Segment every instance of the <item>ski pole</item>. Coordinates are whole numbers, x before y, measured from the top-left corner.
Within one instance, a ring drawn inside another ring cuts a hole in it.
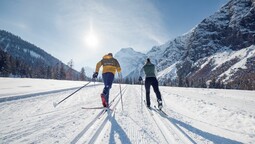
[[[122,79],[120,75],[122,74],[119,74],[120,81],[119,82],[120,92],[121,98],[122,110],[123,112],[123,105],[122,94],[121,83],[121,79]]]
[[[53,102],[53,106],[55,107],[64,101],[68,98],[70,97],[77,92],[88,85],[91,81],[90,81],[83,86],[78,89],[71,94],[66,97],[57,103],[55,102]]]
[[[142,83],[143,84],[141,80],[141,110],[142,112],[142,105],[143,99],[142,96],[143,98],[142,92],[143,94],[142,87],[143,86]]]

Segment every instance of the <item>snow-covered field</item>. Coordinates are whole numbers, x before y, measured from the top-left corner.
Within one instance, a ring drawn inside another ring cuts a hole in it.
[[[98,116],[102,109],[82,109],[82,107],[92,107],[101,106],[100,94],[103,88],[102,84],[98,84],[93,82],[54,108],[52,102],[58,102],[88,82],[65,81],[30,79],[22,79],[0,78],[0,143],[43,143],[47,144],[52,143],[153,143],[225,143],[255,143],[255,91],[226,90],[208,89],[183,88],[167,87],[160,87],[164,102],[164,110],[167,115],[157,112],[155,109],[149,110],[144,105],[143,100],[145,96],[144,89],[141,85],[121,85],[122,97],[123,101],[121,101],[120,88],[119,84],[114,84],[111,90],[110,101],[113,100],[111,107],[114,110]],[[152,89],[151,100],[152,98],[152,106],[156,105],[156,100]]]

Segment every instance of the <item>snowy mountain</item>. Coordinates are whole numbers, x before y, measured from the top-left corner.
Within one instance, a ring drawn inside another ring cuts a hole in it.
[[[1,29],[0,32],[0,52],[1,56],[0,63],[0,76],[28,77],[39,78],[46,78],[65,79],[66,75],[64,71],[67,71],[72,74],[73,78],[70,77],[70,74],[68,79],[76,79],[76,77],[79,77],[79,72],[70,68],[70,67],[66,65],[56,58],[46,52],[40,48],[26,41],[21,39],[21,38]]]
[[[187,33],[172,40],[160,46],[153,47],[146,55],[146,56],[151,58],[154,63],[157,64],[157,69],[159,72],[159,80],[161,84],[168,85],[189,86],[204,87],[209,86],[214,87],[211,82],[216,82],[222,86],[231,88],[250,89],[255,89],[255,70],[254,65],[255,56],[254,52],[255,38],[255,4],[254,0],[231,0],[218,11],[204,20]],[[224,59],[224,63],[219,63],[220,59]],[[241,55],[235,55],[241,53]]]
[[[134,48],[123,48],[118,52],[116,53],[114,57],[118,60],[122,68],[122,76],[124,77],[128,77],[129,74],[130,76],[130,72],[133,72],[139,75],[139,71],[143,65],[146,59],[146,55],[140,52],[137,52],[132,49]]]
[[[156,96],[152,92],[151,99],[152,110],[147,109],[143,101],[145,98],[145,92],[140,85],[130,85],[122,84],[122,95],[120,96],[119,84],[113,84],[111,90],[109,99],[111,103],[110,108],[114,111],[110,111],[102,114],[103,109],[83,109],[84,107],[91,108],[101,106],[101,99],[100,94],[104,86],[102,83],[91,83],[61,103],[56,107],[53,106],[53,102],[59,102],[75,91],[80,87],[84,85],[84,82],[75,81],[15,78],[0,78],[0,141],[5,144],[13,143],[22,144],[32,143],[41,144],[49,144],[53,143],[70,144],[90,143],[103,144],[107,143],[112,144],[135,144],[139,143],[144,144],[206,144],[210,143],[223,144],[255,144],[255,96],[255,91],[239,90],[227,90],[194,88],[160,87],[163,98],[163,110],[167,115],[157,111],[154,105],[157,105]],[[123,97],[123,106],[121,99]]]
[[[34,62],[37,60],[41,60],[48,65],[54,65],[60,62],[60,61],[44,51],[38,47],[28,42],[23,40],[19,37],[12,34],[6,31],[2,30],[0,30],[0,48],[4,51],[16,58],[21,59],[32,65],[36,63]]]

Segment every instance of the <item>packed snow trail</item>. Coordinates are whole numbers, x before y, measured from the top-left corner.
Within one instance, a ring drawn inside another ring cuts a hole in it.
[[[101,110],[99,109],[82,109],[82,107],[99,107],[102,105],[100,95],[103,89],[103,85],[94,85],[90,87],[86,87],[78,92],[55,108],[52,106],[52,102],[60,101],[75,90],[64,91],[33,97],[0,103],[0,142],[5,143],[99,143],[195,143],[255,143],[255,96],[255,91],[218,90],[210,89],[177,88],[169,87],[159,87],[163,97],[164,111],[168,115],[163,115],[155,110],[154,105],[157,105],[155,94],[151,90],[151,96],[152,116],[143,103],[145,96],[140,85],[122,85],[123,91],[123,112],[119,96],[113,104],[115,110],[111,113],[105,113],[99,120],[97,117]],[[119,84],[114,84],[111,89],[110,100],[111,102],[120,91]],[[4,92],[8,97],[8,89],[16,90],[14,86],[9,88],[5,85],[0,85],[0,92]],[[41,83],[47,83],[47,80],[41,80]],[[45,87],[45,91],[53,89]],[[34,84],[30,81],[27,86]],[[14,93],[19,94],[19,90]]]
[[[118,104],[120,100],[120,93],[117,93],[115,97],[109,102],[110,109],[101,109],[97,116],[81,131],[71,142],[72,143],[77,143],[78,141],[82,141],[82,143],[93,143],[97,140],[97,138],[100,134],[102,130],[105,126],[108,120],[109,120],[109,116],[114,114],[114,110]],[[88,141],[89,140],[80,140],[82,137],[87,139],[87,138],[91,137],[92,138]],[[105,117],[105,113],[107,113],[106,115]],[[125,92],[125,88],[124,91],[122,92]],[[89,130],[91,132],[88,132]],[[91,134],[89,135],[87,133]],[[93,129],[92,127],[93,125]]]
[[[56,93],[41,97],[35,97],[16,101],[12,102],[8,102],[0,106],[1,114],[5,114],[5,117],[1,117],[1,126],[5,126],[1,130],[1,141],[8,143],[16,142],[17,143],[29,143],[33,142],[50,143],[56,142],[65,143],[74,137],[71,135],[76,132],[77,126],[81,125],[85,123],[90,120],[89,116],[95,114],[95,110],[85,111],[87,110],[81,110],[81,107],[85,105],[89,106],[94,103],[96,105],[101,105],[99,97],[95,95],[96,87],[89,87],[85,88],[75,95],[71,97],[56,108],[53,109],[52,102],[65,97],[74,90],[61,92],[57,94]],[[8,122],[5,123],[6,119]],[[102,86],[99,87],[102,89]]]
[[[116,143],[120,142],[122,143],[125,141],[121,141],[120,134],[119,134],[114,125],[118,125],[119,128],[122,127],[124,128],[119,130],[122,131],[126,131],[126,137],[129,137],[133,139],[124,140],[131,143],[135,143],[139,142],[146,143],[184,143],[186,144],[191,143],[195,143],[195,142],[180,133],[178,129],[172,130],[174,129],[169,129],[169,124],[163,123],[161,119],[162,119],[162,117],[156,113],[154,109],[153,108],[150,110],[146,108],[144,104],[139,101],[142,100],[142,102],[144,98],[140,99],[141,95],[140,94],[140,89],[137,89],[137,86],[129,86],[127,91],[128,95],[129,96],[125,95],[126,101],[123,103],[125,103],[124,108],[124,115],[120,114],[121,120],[116,117],[115,118],[115,123],[112,124],[112,128],[110,128],[116,130],[117,136],[111,129],[111,132],[107,132],[105,136],[103,136],[107,138],[110,137],[110,141]],[[133,119],[141,119],[144,121],[137,122]],[[104,138],[101,142],[103,143],[103,141],[108,141]],[[119,125],[117,122],[117,121],[121,121]],[[143,104],[142,107],[138,105]],[[130,110],[131,108],[135,110]],[[138,126],[141,128],[136,128]],[[131,117],[135,116],[135,118]],[[123,122],[122,126],[121,122]],[[139,108],[141,109],[136,109]]]

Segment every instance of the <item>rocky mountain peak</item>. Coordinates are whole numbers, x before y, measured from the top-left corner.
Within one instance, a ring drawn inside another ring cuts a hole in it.
[[[160,46],[155,46],[147,53],[145,57],[150,57],[157,66],[157,70],[160,72],[159,79],[161,84],[170,85],[177,85],[181,86],[188,85],[199,86],[204,86],[209,82],[215,80],[222,82],[223,78],[225,84],[231,83],[231,88],[234,85],[239,85],[235,87],[241,87],[238,83],[240,84],[240,78],[236,77],[244,77],[242,74],[246,71],[251,71],[252,73],[244,79],[251,79],[255,82],[255,72],[250,69],[252,60],[254,59],[253,48],[255,44],[255,0],[231,0],[226,4],[221,9],[205,19],[191,30],[183,35],[171,40]],[[235,57],[225,58],[224,63],[214,63],[225,57],[243,52],[242,49],[246,49],[249,47],[250,50],[246,51],[247,54],[241,57]],[[235,64],[242,63],[239,61],[246,62],[241,64],[248,69],[244,69]],[[225,55],[221,55],[220,53],[225,53]],[[130,73],[134,73],[131,70]],[[225,71],[232,71],[230,72]]]

